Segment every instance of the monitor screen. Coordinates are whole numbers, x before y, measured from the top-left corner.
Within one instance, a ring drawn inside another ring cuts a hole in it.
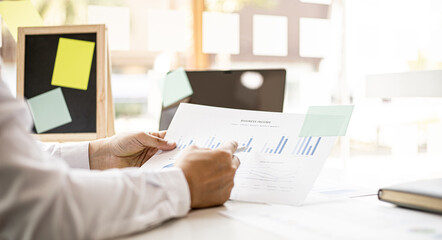
[[[286,71],[283,69],[256,69],[252,70],[211,71],[186,71],[188,78],[193,90],[193,95],[181,102],[187,102],[204,105],[240,109],[282,112],[284,99]],[[177,109],[178,103],[162,110],[160,125],[160,130],[167,129]]]

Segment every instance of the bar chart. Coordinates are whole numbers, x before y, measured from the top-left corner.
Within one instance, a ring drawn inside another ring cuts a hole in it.
[[[189,146],[195,143],[194,139],[192,139],[188,141],[183,141],[182,138],[180,138],[177,143],[177,149],[182,150],[186,149]]]
[[[270,154],[281,154],[285,148],[286,145],[289,139],[285,136],[282,136],[279,140],[278,144],[272,145],[267,142],[265,144],[261,150],[261,153]]]
[[[253,139],[253,137],[249,138],[248,140],[241,144],[241,147],[245,147],[247,148],[243,151],[246,153],[250,153],[252,149],[252,144],[251,146]]]
[[[250,137],[244,138],[238,141],[239,145],[238,147],[245,147],[245,150],[241,153],[251,153],[256,148],[255,152],[259,152],[265,154],[277,155],[284,154],[284,151],[288,145],[293,146],[294,143],[288,144],[289,140],[289,136],[281,136],[274,140],[265,142],[257,140],[256,144],[254,137]],[[317,152],[322,139],[322,137],[298,137],[296,144],[291,153],[292,155],[303,156],[313,156]],[[177,142],[177,150],[183,150],[192,145],[195,144],[201,147],[213,149],[219,148],[225,141],[223,138],[215,136],[211,136],[203,139],[186,139],[180,138]]]
[[[195,139],[185,140],[184,141],[181,137],[177,142],[177,149],[182,150],[183,150],[192,145],[195,144],[201,147],[213,149],[217,149],[223,142],[223,140],[216,138],[218,137],[212,136],[208,138],[204,141],[204,143],[204,145],[201,144],[203,141],[198,141],[198,143]]]
[[[196,145],[200,147],[206,148],[215,149],[219,148],[225,141],[226,140],[221,137],[214,136],[210,136],[210,137],[202,139],[184,139],[181,136],[177,142],[177,149],[179,150],[183,150],[192,145]],[[239,143],[239,147],[246,147],[246,149],[242,152],[246,153],[250,153],[251,152],[253,148],[252,146],[254,139],[253,137],[248,137],[241,141],[236,141]]]
[[[206,148],[215,149],[219,147],[223,141],[219,139],[218,140],[216,136],[212,136],[208,138],[207,138],[204,145],[202,146]]]
[[[270,141],[257,140],[253,137],[248,137],[237,140],[239,147],[245,147],[245,150],[241,152],[244,153],[258,152],[263,154],[274,155],[279,155],[283,154],[287,147],[291,149],[295,142],[289,143],[289,136],[282,136]],[[291,155],[304,156],[312,156],[317,152],[322,139],[322,137],[301,137],[297,138],[296,146],[292,150]],[[215,136],[211,136],[201,139],[186,139],[181,137],[177,142],[177,150],[183,150],[192,145],[197,145],[204,148],[215,149],[219,148],[225,141],[222,137]],[[288,153],[290,154],[290,149]]]
[[[312,156],[316,153],[322,137],[315,137],[309,136],[311,137],[303,137],[299,138],[295,147],[292,152],[292,155],[308,156]]]

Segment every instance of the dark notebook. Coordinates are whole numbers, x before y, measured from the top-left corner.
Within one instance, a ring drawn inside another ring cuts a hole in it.
[[[379,200],[389,202],[397,205],[403,207],[427,211],[442,214],[442,178],[436,178],[438,179],[423,180],[401,184],[388,187],[382,188],[378,191],[378,196]]]

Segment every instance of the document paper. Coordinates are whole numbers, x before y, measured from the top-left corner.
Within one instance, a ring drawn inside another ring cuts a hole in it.
[[[157,169],[172,166],[178,155],[189,146],[194,144],[200,147],[215,149],[222,145],[225,141],[235,140],[239,143],[239,147],[245,146],[246,150],[236,154],[240,158],[241,164],[235,176],[235,185],[232,191],[231,199],[244,201],[287,204],[292,205],[300,204],[305,199],[320,171],[336,140],[336,137],[298,137],[305,118],[305,114],[294,114],[241,110],[228,109],[188,104],[180,104],[167,132],[166,139],[177,143],[176,149],[169,151],[160,151],[142,166],[142,168]]]

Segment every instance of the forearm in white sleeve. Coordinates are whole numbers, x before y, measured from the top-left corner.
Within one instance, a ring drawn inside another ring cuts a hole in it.
[[[190,210],[190,196],[187,182],[181,170],[176,168],[157,172],[149,172],[136,169],[97,171],[70,168],[62,161],[56,161],[48,160],[49,155],[43,153],[39,148],[28,132],[24,119],[23,110],[16,110],[17,101],[6,101],[1,90],[3,86],[0,82],[0,239],[100,239],[118,236],[142,230],[170,218],[183,216]]]
[[[90,168],[89,161],[89,142],[83,142],[61,143],[50,143],[37,141],[38,145],[42,150],[50,155],[54,158],[61,159],[67,163],[71,168],[77,168],[88,169]]]

